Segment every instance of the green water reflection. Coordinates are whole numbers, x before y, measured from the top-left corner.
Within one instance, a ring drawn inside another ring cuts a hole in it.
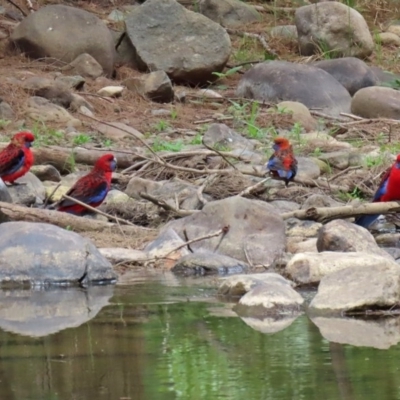
[[[44,337],[31,337],[11,332],[17,325],[19,333],[32,332],[33,319],[27,325],[20,322],[30,313],[21,309],[18,323],[9,321],[13,316],[2,314],[4,302],[0,300],[0,326],[10,331],[0,330],[0,399],[13,400],[38,399],[97,399],[141,399],[145,400],[200,399],[256,400],[261,399],[281,400],[306,399],[400,399],[400,381],[399,377],[400,347],[396,345],[387,350],[330,343],[322,338],[318,328],[305,316],[301,316],[285,329],[275,334],[264,334],[253,329],[229,311],[230,305],[218,302],[212,289],[197,287],[168,287],[154,282],[114,288],[110,303],[100,310],[93,319],[82,323],[83,312],[78,312],[80,326],[68,328],[61,307],[58,315],[61,331]],[[88,308],[96,309],[96,293],[89,296]],[[45,329],[45,310],[37,321]],[[8,307],[17,312],[17,307],[9,300]],[[73,318],[66,320],[72,327],[77,321]]]

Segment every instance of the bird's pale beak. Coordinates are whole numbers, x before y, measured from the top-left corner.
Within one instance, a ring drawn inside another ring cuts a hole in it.
[[[27,142],[29,141],[25,142],[25,146],[26,148],[30,148],[32,146],[32,142]]]
[[[117,167],[117,161],[116,157],[114,157],[111,163],[111,167],[112,171],[115,171]]]

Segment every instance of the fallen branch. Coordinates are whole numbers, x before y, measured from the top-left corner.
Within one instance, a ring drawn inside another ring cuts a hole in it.
[[[137,226],[129,221],[123,219],[104,212],[95,208],[68,195],[64,194],[62,197],[82,206],[87,209],[93,212],[106,217],[115,221],[118,223],[122,222],[123,224],[133,226]]]
[[[30,208],[15,204],[0,202],[0,213],[2,217],[7,220],[16,221],[39,222],[52,224],[63,228],[70,227],[70,229],[76,232],[94,232],[116,233],[120,234],[121,230],[127,235],[136,235],[136,236],[148,234],[150,229],[134,225],[132,226],[125,225],[119,226],[116,224],[76,216],[66,213],[53,210],[49,210],[34,208]]]
[[[148,194],[149,193],[140,192],[139,194],[143,199],[147,200],[160,207],[168,211],[174,212],[176,214],[183,217],[191,215],[200,211],[201,210],[185,210],[177,208],[169,204],[165,201]]]
[[[294,217],[303,220],[312,220],[325,223],[335,219],[355,217],[368,214],[387,214],[400,212],[400,203],[396,202],[383,202],[381,203],[367,203],[356,207],[352,206],[326,207],[317,208],[313,207],[305,210],[297,210],[281,214],[282,218],[286,219]]]
[[[255,191],[263,185],[263,184],[271,179],[272,178],[268,177],[251,186],[248,187],[238,194],[238,196],[245,196],[250,194]]]

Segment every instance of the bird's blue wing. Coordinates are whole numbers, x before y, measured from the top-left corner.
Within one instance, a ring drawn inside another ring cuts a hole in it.
[[[7,153],[2,154],[0,158],[0,177],[5,175],[9,175],[14,173],[20,169],[23,165],[25,160],[25,155],[23,151],[24,150],[18,150],[14,155]]]
[[[87,204],[91,204],[101,202],[106,197],[108,190],[108,186],[106,181],[100,181],[96,185],[90,186],[79,185],[78,187],[73,187],[67,194],[67,195]],[[76,203],[68,199],[64,199],[59,205],[61,207],[67,207],[75,205]]]

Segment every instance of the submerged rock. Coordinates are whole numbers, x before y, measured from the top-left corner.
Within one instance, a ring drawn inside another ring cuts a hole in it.
[[[292,288],[291,282],[281,277],[282,279],[277,278],[274,273],[267,273],[263,280],[257,284],[253,285],[247,293],[241,297],[238,304],[233,309],[242,317],[262,317],[266,315],[291,315],[300,313],[302,311],[301,307],[304,301],[301,295]]]
[[[109,304],[109,299],[113,296],[113,286],[92,286],[84,290],[77,288],[55,288],[44,290],[6,290],[0,291],[0,301],[2,305],[0,309],[0,325],[1,329],[18,334],[33,337],[40,337],[50,335],[65,329],[77,327],[89,321],[95,317],[102,308]]]
[[[7,283],[39,285],[64,284],[77,284],[86,285],[92,283],[115,283],[116,277],[111,265],[99,252],[92,242],[76,233],[49,224],[41,223],[17,222],[8,222],[0,225],[0,282]]]
[[[393,316],[390,318],[384,318],[369,320],[365,320],[352,318],[318,317],[311,318],[312,322],[319,328],[321,334],[327,341],[342,344],[347,344],[358,347],[371,347],[379,349],[388,349],[400,342],[400,316]]]
[[[255,274],[237,275],[227,278],[223,278],[218,290],[219,295],[230,296],[234,297],[237,296],[242,296],[248,292],[253,288],[258,285],[265,283],[277,282],[282,284],[286,284],[295,285],[280,275],[275,273],[257,273]]]
[[[191,253],[179,259],[171,271],[178,274],[187,275],[194,275],[227,274],[240,273],[244,272],[249,268],[248,264],[230,257],[206,251],[204,252]]]

